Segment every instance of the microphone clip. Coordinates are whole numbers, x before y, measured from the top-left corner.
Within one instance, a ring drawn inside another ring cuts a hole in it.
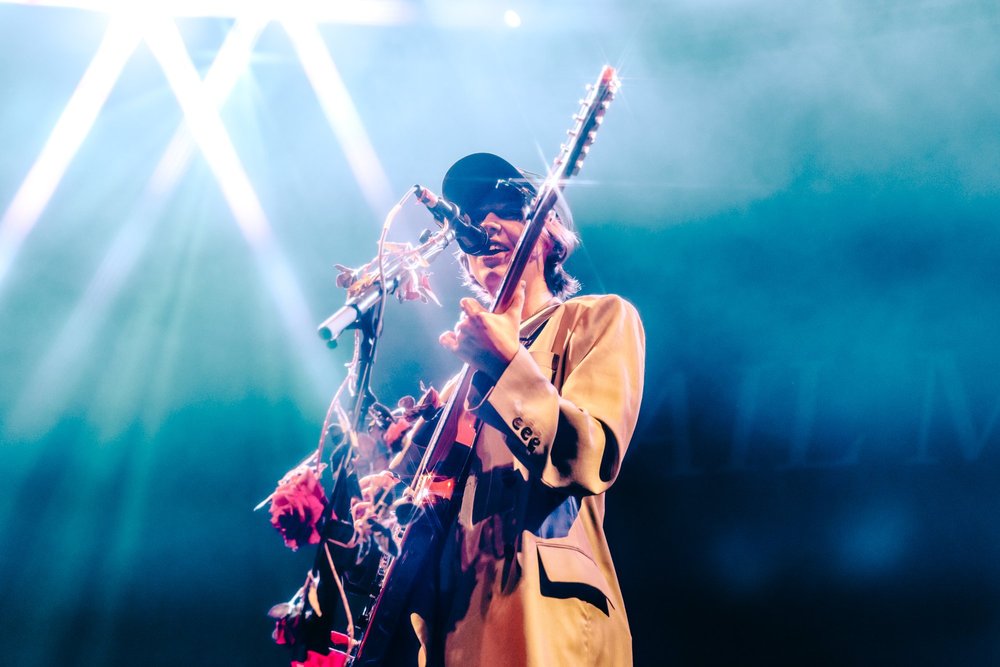
[[[421,185],[417,184],[414,188],[414,192],[419,201],[424,204],[441,225],[450,227],[454,231],[456,241],[463,252],[470,255],[490,255],[490,243],[488,233],[480,226],[473,223],[467,215],[463,213],[457,205],[437,195]]]

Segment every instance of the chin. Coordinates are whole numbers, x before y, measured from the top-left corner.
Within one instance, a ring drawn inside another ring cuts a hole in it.
[[[502,282],[502,275],[495,273],[491,273],[486,276],[484,281],[482,284],[484,290],[494,297],[495,297]]]

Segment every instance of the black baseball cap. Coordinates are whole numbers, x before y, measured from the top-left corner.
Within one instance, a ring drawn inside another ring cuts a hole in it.
[[[444,198],[455,204],[477,224],[490,212],[494,212],[500,217],[506,219],[523,218],[542,184],[544,177],[519,169],[501,157],[490,153],[474,153],[462,158],[451,166],[443,178],[442,190]],[[564,228],[573,234],[574,226],[573,217],[567,201],[561,192],[557,189],[557,199],[553,209]]]
[[[458,205],[460,209],[475,219],[478,211],[498,209],[510,213],[516,213],[527,204],[538,190],[529,176],[504,159],[492,153],[475,153],[459,159],[447,172],[443,180],[442,191],[445,198]]]

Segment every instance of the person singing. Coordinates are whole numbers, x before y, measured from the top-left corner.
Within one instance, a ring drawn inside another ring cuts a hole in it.
[[[504,312],[491,313],[477,298],[461,299],[461,316],[454,329],[440,335],[440,343],[476,371],[468,407],[478,421],[472,464],[455,524],[448,529],[443,553],[410,617],[415,653],[399,662],[463,667],[479,665],[596,666],[631,665],[631,639],[626,612],[603,527],[606,493],[617,477],[636,424],[643,389],[644,331],[635,307],[617,295],[573,296],[580,284],[564,270],[563,263],[578,244],[568,207],[562,199],[550,215],[513,300]],[[496,295],[525,222],[525,213],[537,187],[528,176],[497,155],[478,153],[461,158],[446,172],[442,193],[489,233],[491,255],[459,257],[469,285],[483,301]]]

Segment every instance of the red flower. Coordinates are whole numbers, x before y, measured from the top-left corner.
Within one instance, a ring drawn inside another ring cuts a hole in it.
[[[275,620],[275,628],[272,634],[272,638],[278,645],[293,645],[298,644],[300,640],[302,615],[304,602],[303,598],[305,586],[302,587],[290,601],[274,605],[268,612],[268,616]]]
[[[318,544],[320,537],[317,526],[327,504],[324,491],[312,468],[298,468],[288,473],[280,482],[272,498],[270,510],[272,524],[282,535],[286,545],[294,551],[303,543]]]
[[[272,634],[272,639],[279,645],[291,645],[297,643],[297,634],[300,617],[296,616],[295,617],[278,619],[275,624],[275,628]]]
[[[383,439],[387,446],[394,452],[399,450],[399,442],[412,425],[406,418],[399,418],[390,425],[383,435]]]
[[[307,658],[305,662],[294,661],[291,663],[292,667],[343,667],[346,663],[347,655],[338,651],[330,651],[330,653],[325,655],[312,651],[307,651]]]

